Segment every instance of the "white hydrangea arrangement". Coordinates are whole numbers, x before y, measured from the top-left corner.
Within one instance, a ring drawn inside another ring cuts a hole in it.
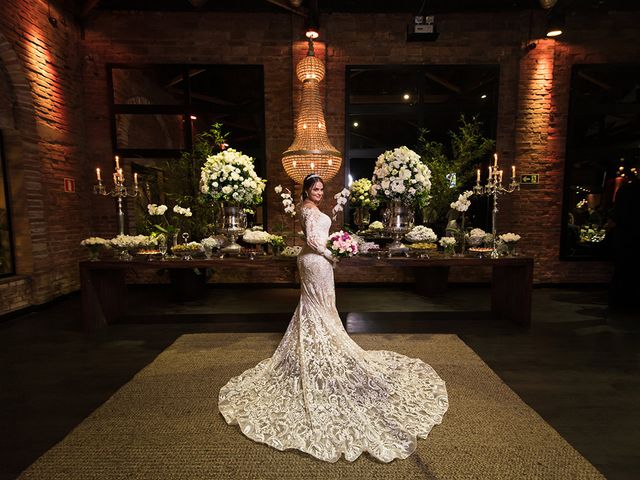
[[[265,244],[269,242],[272,235],[262,230],[245,230],[242,238],[246,243],[255,244]]]
[[[293,200],[291,191],[287,188],[283,188],[281,185],[277,185],[274,189],[276,193],[280,195],[282,199],[282,203],[285,213],[291,217],[295,217],[296,213],[295,206]]]
[[[473,237],[477,237],[484,238],[484,237],[486,234],[486,233],[483,229],[479,228],[474,228],[469,232],[469,236],[473,238]]]
[[[440,246],[441,246],[446,249],[451,248],[457,243],[455,238],[453,237],[442,237],[439,241]]]
[[[387,151],[379,156],[376,162],[372,179],[371,195],[380,196],[390,199],[398,199],[411,204],[417,199],[427,197],[431,188],[431,171],[421,160],[419,155],[404,145],[393,150]]]
[[[129,235],[119,235],[109,240],[110,245],[114,248],[122,250],[128,250],[157,246],[158,241],[157,237],[142,235],[137,235],[133,236]]]
[[[336,205],[333,207],[332,212],[333,219],[336,220],[337,214],[343,210],[352,192],[347,188],[345,188],[340,192],[333,196],[336,200]]]
[[[509,244],[517,243],[521,238],[521,236],[517,234],[509,232],[509,233],[502,234],[497,237],[503,242]]]
[[[469,198],[473,195],[473,191],[468,190],[460,194],[456,202],[451,202],[450,207],[455,210],[459,212],[466,212],[471,204]]]
[[[372,230],[384,230],[384,226],[382,222],[380,221],[374,221],[369,225],[369,229]]]
[[[93,247],[104,248],[110,248],[109,240],[99,237],[90,237],[85,239],[80,242],[81,246],[87,247],[89,248]]]
[[[406,239],[411,242],[434,242],[437,240],[437,236],[432,229],[423,225],[419,225],[414,227],[411,231],[406,234]]]
[[[206,249],[208,249],[212,250],[217,248],[220,247],[220,241],[214,237],[207,237],[200,242],[202,246]]]
[[[210,196],[213,200],[248,205],[261,204],[266,181],[260,178],[255,171],[253,159],[232,148],[228,148],[219,153],[209,156],[202,168],[200,186],[202,193]]]

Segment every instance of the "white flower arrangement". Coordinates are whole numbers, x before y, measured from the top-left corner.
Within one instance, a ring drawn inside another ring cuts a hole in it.
[[[372,230],[384,230],[384,226],[382,222],[380,221],[374,221],[369,225],[369,229]]]
[[[450,206],[451,208],[460,212],[466,212],[471,204],[469,197],[473,196],[473,191],[468,190],[460,194],[457,201],[451,202]]]
[[[421,160],[419,155],[404,145],[393,150],[387,151],[379,156],[376,162],[372,179],[371,195],[385,197],[391,199],[400,199],[409,203],[418,197],[427,196],[431,188],[431,171]]]
[[[282,199],[282,203],[285,213],[291,217],[295,217],[296,213],[295,206],[293,200],[291,191],[287,188],[283,188],[281,185],[277,185],[274,189],[276,193],[280,195]]]
[[[509,233],[502,234],[498,237],[502,242],[507,243],[514,243],[518,242],[521,238],[521,236],[517,234],[509,232]]]
[[[270,233],[260,230],[245,230],[243,235],[243,239],[246,243],[255,244],[263,244],[268,243],[271,237]]]
[[[110,241],[100,237],[90,237],[81,241],[79,245],[86,247],[97,247],[110,248]]]
[[[442,237],[439,241],[440,246],[441,246],[446,249],[449,248],[453,247],[456,243],[456,239],[453,237]]]
[[[333,219],[335,220],[339,212],[343,211],[344,207],[349,199],[351,193],[348,188],[344,188],[344,189],[335,195],[333,196],[336,200],[336,205],[333,207],[332,212]]]
[[[370,179],[362,178],[353,182],[350,187],[350,202],[353,207],[363,207],[369,210],[373,210],[377,208],[379,204],[379,201],[371,196],[371,190],[372,184]]]
[[[231,148],[229,148],[217,154],[208,157],[202,168],[200,186],[201,192],[211,197],[215,200],[247,205],[253,205],[261,203],[266,181],[257,176],[255,171],[253,159]]]
[[[213,237],[207,237],[200,242],[202,246],[206,249],[210,249],[212,250],[217,248],[220,247],[220,241],[217,239]]]
[[[126,250],[146,247],[155,246],[157,245],[158,241],[157,237],[148,236],[144,235],[137,235],[133,236],[129,235],[119,235],[108,241],[112,247],[117,249]]]
[[[412,242],[434,242],[437,240],[437,236],[432,229],[423,225],[418,225],[413,228],[410,232],[406,234],[406,239]]]
[[[479,228],[473,228],[469,233],[469,237],[475,238],[473,237],[485,238],[483,237],[487,234],[486,233],[483,229]]]

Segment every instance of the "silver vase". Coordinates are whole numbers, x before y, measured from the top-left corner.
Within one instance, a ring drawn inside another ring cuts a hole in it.
[[[221,250],[225,253],[241,253],[242,248],[236,241],[239,236],[245,231],[247,224],[247,218],[242,206],[235,204],[223,204],[223,230],[231,243]]]
[[[414,217],[413,211],[410,206],[405,204],[399,199],[391,199],[383,215],[385,223],[385,230],[391,235],[394,240],[388,247],[390,253],[407,251],[407,248],[399,240],[413,227]]]

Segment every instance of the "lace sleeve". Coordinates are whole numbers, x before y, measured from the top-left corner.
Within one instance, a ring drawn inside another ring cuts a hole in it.
[[[304,210],[304,222],[306,242],[309,247],[317,253],[324,256],[329,259],[332,257],[331,251],[326,247],[327,237],[323,227],[319,223],[320,214],[318,210],[308,208]]]

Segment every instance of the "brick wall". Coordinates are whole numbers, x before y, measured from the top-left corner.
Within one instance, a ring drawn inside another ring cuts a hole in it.
[[[66,6],[51,2],[51,15],[58,21],[55,26],[48,21],[47,1],[22,1],[0,2],[0,75],[4,80],[0,85],[3,92],[0,96],[0,127],[3,132],[11,198],[16,250],[16,270],[19,277],[0,280],[2,295],[0,314],[28,305],[42,303],[79,287],[77,262],[82,253],[78,242],[88,234],[89,211],[85,207],[89,196],[85,178],[80,59],[78,51],[79,30]],[[63,193],[63,180],[66,176],[76,180],[76,194]]]
[[[76,260],[83,255],[77,244],[86,235],[112,236],[116,231],[115,202],[89,194],[96,166],[108,173],[113,167],[106,72],[106,63],[160,63],[263,64],[265,75],[265,122],[267,176],[270,182],[266,197],[272,224],[281,211],[279,200],[271,188],[278,183],[293,187],[280,164],[281,154],[293,140],[293,121],[300,88],[293,69],[307,49],[302,39],[302,19],[287,13],[253,14],[104,12],[96,9],[84,26],[85,37],[81,39],[73,16],[53,1],[52,12],[59,21],[56,28],[47,21],[45,1],[1,3],[0,7],[0,101],[11,106],[0,115],[10,171],[19,272],[31,280],[11,288],[35,304],[78,287]],[[569,16],[566,35],[557,40],[542,40],[543,13],[514,12],[502,14],[451,14],[438,16],[439,40],[429,43],[407,43],[405,39],[407,16],[334,14],[322,17],[322,36],[316,50],[327,66],[327,75],[321,84],[330,139],[339,150],[344,151],[344,124],[345,66],[352,64],[499,64],[501,70],[497,148],[504,166],[515,164],[521,172],[540,173],[542,182],[504,199],[499,218],[499,228],[523,233],[523,249],[536,256],[535,280],[541,282],[607,281],[610,272],[607,263],[559,262],[559,242],[570,71],[574,63],[636,63],[640,48],[636,42],[639,14],[619,13]],[[75,177],[78,194],[62,194],[62,178]],[[327,185],[328,197],[342,188],[343,172]],[[535,50],[525,51],[531,19]]]

